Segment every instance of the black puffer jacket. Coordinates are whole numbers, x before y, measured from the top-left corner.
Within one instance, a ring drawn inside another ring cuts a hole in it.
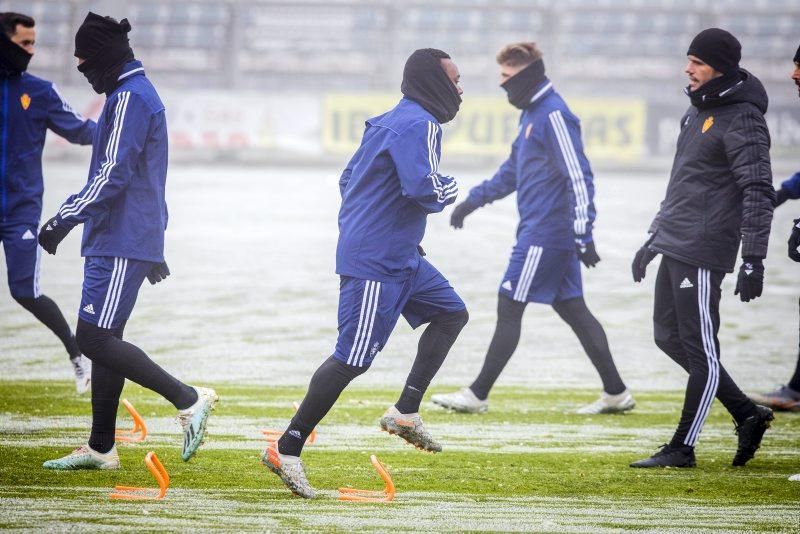
[[[774,194],[769,153],[770,135],[763,115],[767,111],[768,98],[761,81],[743,69],[741,82],[707,99],[702,109],[692,106],[683,118],[671,175],[665,198],[650,228],[654,235],[650,246],[652,250],[686,263],[711,270],[733,272],[736,255],[741,240],[743,257],[766,257],[773,209]]]

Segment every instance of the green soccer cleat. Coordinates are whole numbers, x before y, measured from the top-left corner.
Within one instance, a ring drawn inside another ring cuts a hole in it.
[[[384,414],[380,420],[380,426],[382,430],[392,434],[396,434],[410,444],[421,450],[429,452],[442,452],[442,446],[437,442],[433,438],[425,428],[422,420],[418,413],[412,414],[402,414],[397,410],[395,406],[391,406]]]
[[[45,461],[42,468],[53,470],[73,470],[86,469],[115,470],[120,468],[120,463],[118,454],[115,445],[108,453],[102,454],[93,450],[87,444],[79,447],[69,454],[61,458]]]
[[[277,448],[277,442],[272,442],[261,455],[261,463],[271,471],[280,477],[281,480],[294,494],[307,499],[313,499],[315,496],[315,492],[306,477],[304,465],[299,457],[280,454]]]
[[[197,450],[203,442],[206,434],[207,422],[218,400],[218,396],[214,390],[210,388],[206,388],[196,387],[198,398],[197,402],[189,408],[180,412],[177,419],[183,430],[184,434],[184,438],[182,456],[183,461],[187,461],[193,457]]]

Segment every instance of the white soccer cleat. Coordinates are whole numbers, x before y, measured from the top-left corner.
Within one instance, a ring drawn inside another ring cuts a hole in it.
[[[76,385],[76,392],[80,395],[85,393],[90,389],[92,364],[91,360],[81,354],[80,356],[70,359],[74,370]]]
[[[790,481],[800,482],[800,474],[796,474],[791,476],[787,479]]]
[[[86,469],[115,470],[120,468],[120,463],[118,454],[115,446],[107,453],[103,454],[95,451],[86,444],[79,447],[69,454],[61,458],[45,461],[42,468],[56,470],[73,470]]]
[[[203,442],[205,437],[208,419],[213,411],[218,400],[218,396],[212,388],[194,387],[198,394],[198,399],[194,405],[185,410],[181,410],[177,418],[178,422],[181,426],[184,433],[184,440],[182,454],[183,461],[187,461],[192,457]]]
[[[635,407],[635,401],[630,391],[627,389],[620,394],[612,395],[603,392],[598,400],[577,410],[576,413],[585,415],[598,414],[605,414],[622,413],[631,410]]]
[[[484,413],[488,411],[488,400],[481,400],[477,398],[470,388],[466,387],[459,391],[447,394],[438,394],[432,395],[431,399],[433,403],[445,408],[461,413]]]

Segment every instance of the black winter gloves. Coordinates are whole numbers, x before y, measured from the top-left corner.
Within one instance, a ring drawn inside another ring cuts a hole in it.
[[[167,278],[171,274],[168,267],[166,261],[158,264],[154,264],[147,276],[148,281],[153,285]]]
[[[57,216],[47,221],[40,230],[38,237],[38,241],[41,247],[47,252],[54,255],[60,242],[66,237],[70,230],[63,223],[59,223]]]
[[[463,228],[463,225],[465,217],[477,209],[465,201],[457,205],[451,215],[450,223],[454,228],[459,229]]]
[[[580,260],[588,269],[594,267],[602,260],[597,253],[593,240],[585,244],[576,243],[577,252]]]
[[[800,244],[800,218],[794,220],[794,225],[790,237],[788,241],[788,255],[792,260],[796,262],[800,262],[800,253],[797,249]]]
[[[763,288],[764,270],[762,258],[752,257],[743,257],[739,271],[734,295],[739,294],[742,302],[747,302],[761,296]]]
[[[632,274],[634,282],[641,282],[645,277],[647,265],[657,256],[657,253],[653,251],[649,248],[649,244],[653,241],[654,236],[650,236],[645,243],[636,253],[632,265]]]

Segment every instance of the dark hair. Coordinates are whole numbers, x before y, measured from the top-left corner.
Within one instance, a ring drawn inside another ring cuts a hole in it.
[[[438,59],[451,59],[451,56],[445,52],[441,50],[432,48],[427,48],[423,50]]]
[[[35,26],[35,22],[33,18],[23,14],[12,12],[2,12],[0,15],[0,28],[9,36],[13,36],[16,32],[17,24],[27,28],[32,28]]]

